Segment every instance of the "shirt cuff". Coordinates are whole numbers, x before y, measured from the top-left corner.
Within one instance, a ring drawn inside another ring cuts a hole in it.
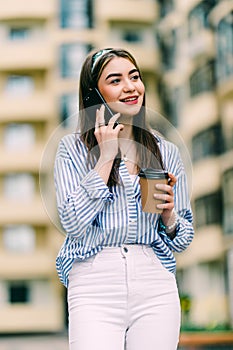
[[[109,190],[108,186],[107,186],[103,180],[95,170],[91,170],[85,177],[81,182],[80,185],[86,192],[91,199],[104,199],[107,201],[113,201],[114,196],[113,195]]]
[[[176,219],[177,224],[175,230],[172,232],[167,233],[166,231],[166,227],[163,223],[161,216],[159,219],[158,228],[159,233],[165,238],[170,238],[168,239],[172,240],[176,237],[177,233],[177,231],[179,228],[179,221]]]

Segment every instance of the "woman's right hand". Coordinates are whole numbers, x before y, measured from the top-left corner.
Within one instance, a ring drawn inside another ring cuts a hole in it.
[[[115,114],[114,116],[110,118],[109,122],[106,126],[104,117],[105,107],[103,104],[100,109],[97,109],[96,116],[95,131],[94,133],[99,146],[100,152],[100,158],[105,161],[114,160],[118,152],[118,146],[119,148],[118,142],[119,132],[124,128],[123,124],[118,124],[115,126],[116,122],[120,116],[120,113]]]

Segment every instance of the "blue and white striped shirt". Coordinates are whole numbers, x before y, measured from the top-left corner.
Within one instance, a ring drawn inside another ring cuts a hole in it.
[[[178,223],[176,231],[176,236],[173,240],[169,238],[161,224],[160,215],[142,212],[139,179],[138,175],[133,178],[129,175],[125,162],[121,161],[119,169],[120,183],[110,189],[99,175],[87,161],[87,148],[77,134],[68,134],[61,139],[57,152],[55,163],[55,183],[57,199],[57,205],[61,223],[66,233],[66,237],[56,260],[57,271],[61,281],[67,288],[69,272],[75,260],[83,260],[101,251],[104,246],[116,247],[125,244],[143,244],[150,245],[164,266],[171,272],[175,273],[176,263],[173,251],[181,253],[191,242],[193,237],[192,214],[188,195],[187,182],[185,173],[178,149],[175,145],[159,137],[158,144],[163,158],[165,169],[177,176],[177,182],[174,188],[175,208],[178,215]]]

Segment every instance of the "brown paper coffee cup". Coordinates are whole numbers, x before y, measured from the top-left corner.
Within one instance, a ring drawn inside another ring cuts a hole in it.
[[[164,203],[164,201],[153,198],[155,193],[160,193],[161,195],[161,191],[157,190],[155,186],[155,185],[159,183],[166,184],[168,183],[168,172],[159,169],[145,168],[141,170],[139,174],[140,180],[141,197],[142,209],[144,212],[155,213],[162,213],[162,210],[157,208],[157,204]]]

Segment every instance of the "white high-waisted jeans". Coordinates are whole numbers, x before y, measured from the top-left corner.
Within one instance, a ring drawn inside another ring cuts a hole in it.
[[[106,247],[98,254],[82,262],[75,262],[70,272],[68,292],[69,324],[69,336],[70,350],[176,350],[178,344],[180,325],[180,305],[175,276],[164,267],[149,246],[141,245],[126,245],[116,248]]]

